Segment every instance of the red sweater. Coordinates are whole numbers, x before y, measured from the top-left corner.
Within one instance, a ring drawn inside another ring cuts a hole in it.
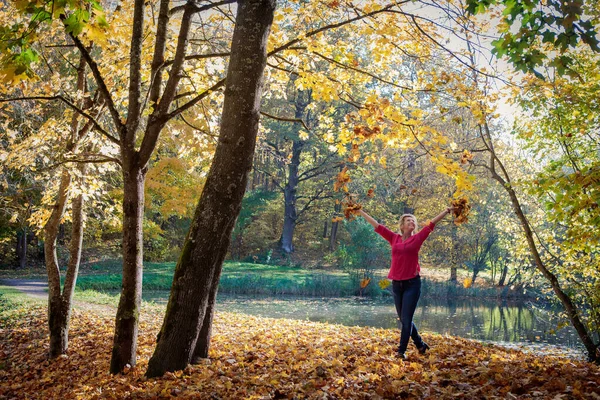
[[[402,239],[402,235],[392,232],[386,227],[380,224],[374,231],[379,234],[391,244],[392,250],[392,257],[390,271],[387,277],[392,280],[406,280],[416,277],[420,272],[420,266],[418,260],[418,254],[422,244],[433,230],[435,226],[433,223],[429,223],[418,232],[404,241]]]

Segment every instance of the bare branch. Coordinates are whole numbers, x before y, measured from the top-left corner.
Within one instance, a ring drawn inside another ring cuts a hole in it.
[[[98,86],[100,92],[104,98],[114,123],[120,136],[123,137],[125,127],[121,120],[120,115],[116,107],[106,84],[96,62],[92,58],[87,49],[79,39],[71,33],[69,33],[69,37],[73,40],[78,49],[90,68]],[[65,16],[61,14],[61,19],[64,24]],[[116,143],[120,144],[118,141]]]
[[[310,129],[302,119],[292,118],[280,117],[272,115],[261,110],[260,114],[272,119],[285,122],[300,123],[306,130],[310,132]]]
[[[186,120],[182,113],[179,116],[183,122],[191,128],[202,133],[203,134],[214,138],[218,138],[220,136],[218,135],[213,134],[195,126]]]
[[[58,100],[63,102],[69,107],[75,111],[89,120],[93,125],[96,130],[112,142],[118,145],[120,144],[120,141],[114,137],[105,130],[102,127],[91,115],[82,110],[74,104],[59,94],[55,96],[43,96],[21,97],[4,99],[0,99],[0,103],[4,102],[17,101],[36,100],[51,101]]]
[[[267,54],[268,57],[279,52],[289,49],[296,44],[301,42],[304,38],[308,38],[316,35],[322,32],[340,27],[370,17],[374,16],[381,13],[387,12],[393,8],[399,5],[410,2],[409,0],[405,0],[392,3],[377,10],[334,24],[327,25],[306,33],[303,38],[294,39],[287,43],[274,49]]]
[[[197,13],[201,12],[224,5],[235,3],[238,1],[236,0],[226,0],[216,3],[210,3],[210,4],[199,7],[195,5],[194,6],[193,13]],[[187,5],[183,5],[181,6],[177,6],[170,10],[169,13],[169,17],[170,17],[180,12],[183,12],[186,6]]]
[[[225,83],[225,79],[222,79],[216,83],[211,87],[200,94],[193,99],[183,105],[165,116],[167,120],[171,119],[177,116],[188,109],[192,107],[200,101],[205,98],[213,92],[221,88]]]

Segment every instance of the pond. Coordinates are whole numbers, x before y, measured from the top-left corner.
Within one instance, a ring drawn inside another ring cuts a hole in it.
[[[561,329],[557,328],[561,321],[556,310],[543,309],[529,302],[517,303],[509,303],[486,301],[479,299],[443,299],[421,298],[414,319],[419,331],[450,335],[496,343],[509,347],[579,358],[583,357],[581,346],[577,335],[570,325]],[[392,299],[378,300],[359,298],[313,298],[285,296],[275,297],[260,297],[219,294],[217,301],[217,310],[236,312],[274,318],[287,318],[356,326],[368,326],[392,329],[398,328],[398,321]],[[166,299],[148,292],[144,297],[160,302]]]

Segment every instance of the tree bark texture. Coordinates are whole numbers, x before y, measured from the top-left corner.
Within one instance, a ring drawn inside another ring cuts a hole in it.
[[[63,169],[59,186],[58,197],[51,214],[44,228],[44,241],[45,261],[48,278],[48,318],[50,338],[49,357],[54,358],[65,353],[68,347],[68,339],[66,327],[66,314],[64,313],[63,300],[61,294],[60,272],[56,250],[57,244],[57,240],[60,224],[66,208],[71,180],[71,176],[67,170]]]
[[[289,254],[294,251],[293,238],[298,216],[296,206],[298,185],[300,181],[299,174],[299,169],[302,155],[306,142],[297,137],[293,139],[292,152],[292,156],[288,165],[288,178],[287,183],[284,189],[284,222],[280,242],[280,246],[283,254]],[[310,104],[311,98],[310,92],[300,91],[297,94],[295,104],[295,118],[298,120],[303,119],[306,107]],[[296,134],[300,133],[300,126],[296,123]]]
[[[145,170],[139,167],[136,156],[124,157],[126,161],[123,166],[124,184],[123,215],[123,273],[121,294],[116,316],[110,372],[114,374],[120,372],[128,365],[132,367],[136,364],[136,356],[139,316],[142,288],[143,260],[143,227],[144,193]]]
[[[239,213],[253,159],[258,127],[264,68],[266,63],[266,46],[276,4],[275,0],[245,0],[239,2],[232,42],[230,63],[228,69],[219,141],[212,164],[176,269],[167,309],[154,354],[150,360],[147,373],[149,377],[162,376],[165,372],[183,369],[189,364],[196,350],[201,332],[210,332],[209,304],[214,296],[234,225]],[[205,353],[201,348],[197,353]]]
[[[300,158],[304,146],[304,142],[299,140],[294,140],[292,148],[292,157],[288,166],[288,178],[287,183],[284,189],[284,221],[280,243],[281,249],[284,254],[289,254],[294,251],[293,236],[297,220],[297,213],[296,204],[299,179],[298,172],[300,162]]]

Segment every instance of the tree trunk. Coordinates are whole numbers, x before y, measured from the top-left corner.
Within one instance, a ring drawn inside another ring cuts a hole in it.
[[[137,339],[142,287],[143,255],[143,223],[145,170],[140,169],[136,157],[124,157],[123,173],[124,183],[123,216],[123,269],[122,288],[116,318],[110,372],[114,374],[121,372],[128,365],[132,368],[136,362]]]
[[[17,269],[23,269],[26,267],[27,255],[27,234],[26,227],[22,229],[17,231],[17,244],[16,248],[17,260]]]
[[[324,222],[323,233],[322,237],[325,238],[327,238],[328,228],[328,220],[325,220]]]
[[[205,314],[201,329],[199,333],[192,359],[192,363],[197,363],[202,359],[208,358],[208,352],[210,345],[210,341],[212,333],[212,324],[217,295],[218,285],[214,285],[211,289]]]
[[[227,77],[219,141],[212,164],[174,275],[172,288],[165,316],[155,351],[149,362],[147,373],[149,377],[161,376],[167,371],[181,370],[188,365],[196,351],[200,332],[210,332],[210,316],[209,306],[219,280],[223,261],[230,241],[230,236],[238,216],[252,163],[258,127],[267,42],[276,4],[275,0],[245,0],[239,2],[231,48],[231,54]]]
[[[577,309],[569,295],[563,291],[557,278],[545,265],[537,248],[535,241],[533,232],[525,215],[515,192],[510,183],[505,181],[492,167],[492,177],[499,182],[508,194],[515,213],[522,227],[532,256],[537,268],[549,282],[553,290],[561,302],[573,326],[578,334],[588,353],[588,357],[591,362],[600,362],[600,356],[598,353],[599,346],[594,341],[591,335],[581,320]],[[493,167],[496,160],[504,170],[492,149],[491,154]],[[486,133],[490,138],[489,129],[486,124]]]
[[[451,262],[450,273],[450,277],[449,282],[457,282],[457,273],[459,262],[459,247],[457,229],[458,229],[456,225],[452,224],[451,230],[452,248],[451,253],[452,251]]]
[[[51,215],[44,228],[44,243],[45,261],[48,278],[48,318],[50,338],[49,357],[54,358],[65,353],[68,347],[68,338],[66,328],[66,320],[61,293],[60,272],[56,250],[59,227],[65,211],[68,197],[68,191],[71,181],[71,177],[67,170],[63,169],[59,186],[58,198],[53,208]]]
[[[298,185],[300,181],[299,176],[299,168],[301,160],[301,155],[304,149],[306,142],[298,138],[294,138],[292,148],[292,156],[288,165],[288,178],[287,183],[284,189],[284,199],[285,203],[284,210],[284,221],[280,243],[280,247],[283,253],[288,255],[294,251],[293,237],[297,221],[297,211],[296,206]],[[310,92],[299,91],[296,97],[295,106],[295,119],[302,119],[306,108],[310,102]],[[300,128],[297,126],[296,133],[300,133]]]
[[[505,261],[502,265],[502,269],[498,284],[500,287],[504,286],[508,271],[508,263],[506,262]]]
[[[340,223],[336,220],[335,222],[332,222],[330,238],[329,243],[329,249],[330,251],[334,251],[336,247],[337,235],[338,228]],[[341,211],[341,203],[336,203],[334,207],[334,216],[338,216]]]

